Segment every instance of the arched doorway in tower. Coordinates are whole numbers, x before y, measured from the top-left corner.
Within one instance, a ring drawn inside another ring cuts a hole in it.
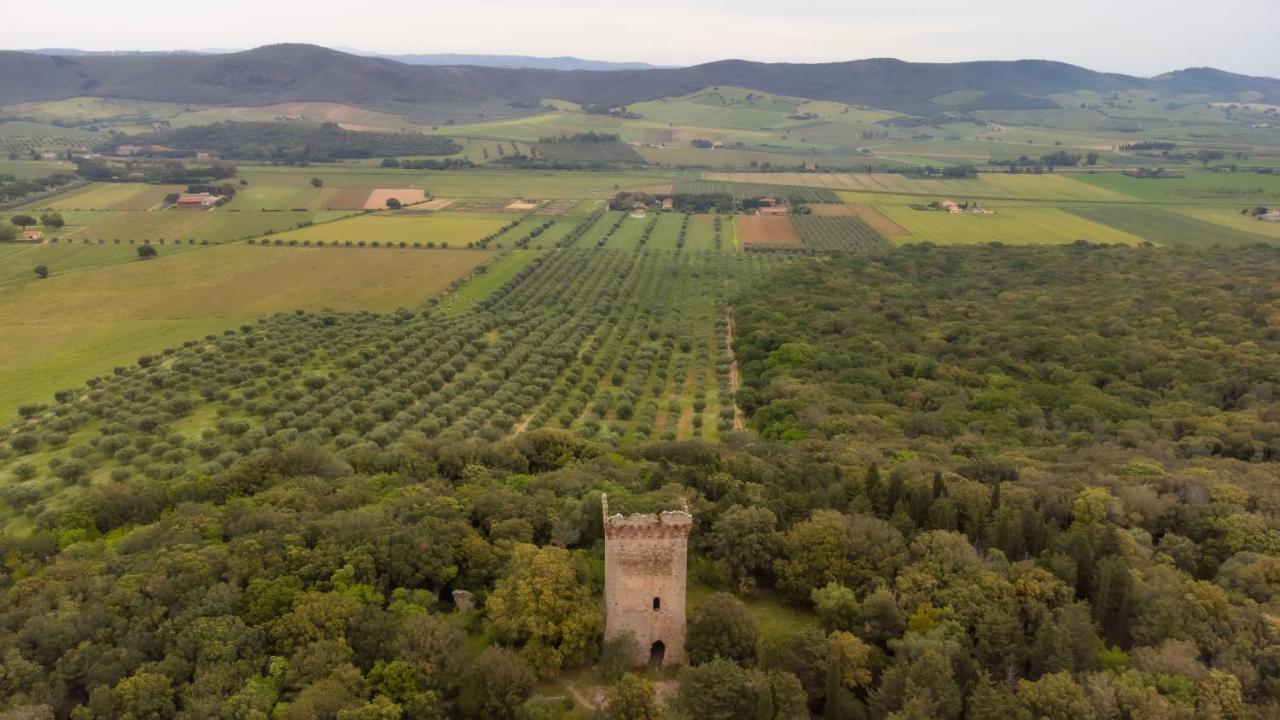
[[[665,653],[665,644],[661,641],[657,641],[652,644],[650,652],[649,664],[655,667],[662,666],[664,661]]]

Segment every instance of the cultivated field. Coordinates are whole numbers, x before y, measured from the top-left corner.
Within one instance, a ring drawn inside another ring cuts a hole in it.
[[[802,243],[800,235],[790,218],[753,215],[741,215],[734,219],[735,231],[744,248],[779,246],[792,246],[799,247]]]
[[[808,173],[706,173],[704,177],[709,180],[742,183],[758,183],[900,195],[936,197],[960,201],[972,198],[1109,202],[1133,202],[1132,198],[1106,188],[1076,181],[1075,177],[1059,174],[1037,175],[1017,175],[1002,173],[984,173],[973,179],[920,179],[894,174]]]
[[[146,210],[160,203],[167,192],[178,192],[182,188],[177,186],[155,186],[139,183],[94,183],[80,188],[32,203],[26,207],[33,209],[72,210]]]
[[[476,242],[500,229],[508,220],[500,217],[454,213],[408,214],[405,213],[365,215],[280,233],[270,237],[272,241],[335,244],[395,244],[406,243],[412,246],[416,243],[461,248]]]
[[[812,203],[839,203],[840,199],[830,189],[795,185],[783,185],[766,183],[696,180],[677,183],[674,189],[675,195],[730,195],[736,200],[763,197],[783,198],[790,201]]]
[[[363,204],[363,209],[386,209],[388,200],[395,199],[404,205],[408,205],[423,202],[426,198],[423,189],[374,189]]]
[[[1157,207],[1120,208],[1090,206],[1070,209],[1074,215],[1127,232],[1159,245],[1201,246],[1220,245],[1239,245],[1272,241],[1276,236],[1248,231],[1225,225],[1198,219],[1188,215]]]
[[[1011,244],[1060,244],[1082,239],[1097,243],[1139,244],[1144,238],[1064,210],[1045,207],[999,207],[994,215],[978,215],[967,213],[955,215],[938,211],[922,211],[900,206],[880,206],[878,210],[910,232],[910,236],[895,238],[899,242],[931,242],[939,244],[966,244],[996,242]],[[1129,208],[1117,208],[1116,212],[1129,213]]]
[[[799,215],[792,220],[803,245],[807,248],[823,252],[863,252],[888,247],[888,241],[870,225],[854,215],[836,216],[826,215]]]
[[[27,274],[37,260],[49,265],[53,273],[46,281],[19,281],[0,275],[0,412],[10,417],[19,403],[46,399],[60,387],[79,385],[90,376],[133,363],[140,354],[151,353],[276,312],[298,308],[388,312],[400,307],[416,308],[447,288],[449,284],[492,256],[488,252],[345,249],[269,248],[232,245],[184,250],[161,249],[158,259],[138,262],[133,248],[66,247],[52,250],[0,245],[4,267],[20,262]]]

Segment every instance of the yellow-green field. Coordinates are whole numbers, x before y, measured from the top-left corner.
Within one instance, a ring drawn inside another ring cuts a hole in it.
[[[422,243],[447,243],[451,247],[464,247],[470,242],[478,241],[497,230],[514,218],[510,216],[452,213],[407,214],[387,214],[363,215],[349,219],[290,231],[273,236],[271,240],[323,242],[327,244],[335,242]]]
[[[1175,212],[1197,219],[1249,233],[1269,236],[1280,240],[1280,223],[1260,221],[1254,217],[1241,214],[1237,208],[1208,207],[1184,207],[1180,208],[1170,208]]]
[[[95,183],[90,185],[28,204],[30,208],[61,210],[101,210],[116,209],[123,205],[129,205],[134,198],[145,193],[149,194],[156,187],[141,183]]]
[[[792,185],[864,192],[942,198],[962,201],[970,198],[1045,200],[1069,202],[1136,202],[1135,198],[1098,186],[1080,182],[1069,176],[1060,174],[1033,175],[996,173],[984,173],[973,179],[924,179],[895,174],[817,173],[705,173],[705,179],[735,182],[751,182]]]
[[[120,247],[87,248],[106,253],[97,267],[84,248],[74,248],[81,270],[60,272],[56,263],[49,263],[55,274],[43,281],[14,280],[0,285],[0,416],[11,416],[20,403],[46,400],[59,388],[79,385],[88,377],[134,362],[139,355],[155,352],[271,313],[299,308],[390,311],[400,307],[418,307],[494,254],[480,251],[273,248],[227,245],[172,252],[162,249],[160,257],[150,261],[126,260]],[[0,246],[0,260],[6,267],[17,262],[30,273],[31,249],[13,250],[14,246]]]
[[[968,244],[992,242],[1011,244],[1060,244],[1082,239],[1097,243],[1139,244],[1143,239],[1055,208],[1039,207],[997,207],[994,215],[954,214],[938,211],[919,211],[909,207],[881,205],[878,210],[910,231],[912,236],[894,239],[900,242],[931,242],[939,244]]]
[[[74,243],[102,241],[106,244],[164,240],[168,244],[190,241],[216,243],[228,242],[291,229],[301,223],[319,223],[346,216],[350,212],[265,212],[256,210],[236,211],[229,209],[219,209],[213,211],[175,210],[160,212],[113,211],[67,211],[62,213],[69,227],[46,233]]]

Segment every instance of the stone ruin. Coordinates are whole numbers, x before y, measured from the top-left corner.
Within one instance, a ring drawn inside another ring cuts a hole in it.
[[[687,559],[687,543],[693,516],[686,510],[665,511],[658,514],[609,515],[607,496],[602,496],[602,508],[605,545],[605,640],[630,632],[637,642],[633,665],[677,665],[685,663]]]

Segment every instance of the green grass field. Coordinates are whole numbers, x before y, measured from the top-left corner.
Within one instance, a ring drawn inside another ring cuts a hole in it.
[[[1183,178],[1157,179],[1139,179],[1116,173],[1087,174],[1075,176],[1082,182],[1111,191],[1121,193],[1150,202],[1187,204],[1198,203],[1244,207],[1254,205],[1280,205],[1280,175],[1271,174],[1267,175],[1247,172],[1234,173],[1197,171],[1192,170]]]
[[[290,212],[237,211],[221,209],[212,211],[166,211],[162,212],[110,211],[69,211],[62,214],[70,226],[57,232],[66,242],[81,243],[85,241],[128,244],[129,240],[173,243],[190,241],[216,243],[223,243],[260,236],[266,233],[289,230],[302,223],[319,223],[347,216],[349,212],[334,211],[316,212]]]
[[[1192,216],[1157,207],[1125,208],[1089,206],[1071,209],[1073,214],[1132,234],[1160,245],[1204,246],[1209,245],[1238,245],[1274,241],[1275,236],[1253,233],[1225,225],[1198,219]]]
[[[478,251],[275,248],[228,245],[174,252],[162,248],[160,257],[149,261],[124,261],[118,247],[87,248],[104,254],[96,265],[82,248],[75,248],[78,270],[61,272],[55,263],[49,280],[4,282],[0,287],[0,416],[11,416],[20,403],[46,400],[59,388],[79,385],[87,378],[133,362],[137,357],[272,313],[295,309],[373,310],[384,312],[421,305],[494,254]],[[16,261],[29,273],[29,263],[36,257],[12,252],[0,254],[6,268]]]
[[[10,290],[15,286],[39,281],[33,270],[38,265],[43,265],[49,270],[51,278],[59,278],[68,274],[136,261],[138,257],[136,247],[129,245],[90,245],[67,242],[61,242],[56,244],[28,244],[24,243],[0,244],[0,293]],[[193,247],[185,245],[162,249],[166,256],[178,252],[183,252]]]
[[[1280,240],[1280,223],[1260,221],[1251,215],[1244,215],[1234,208],[1204,207],[1178,207],[1170,209],[1178,213],[1202,221],[1217,224],[1250,234],[1263,235],[1276,240]]]

